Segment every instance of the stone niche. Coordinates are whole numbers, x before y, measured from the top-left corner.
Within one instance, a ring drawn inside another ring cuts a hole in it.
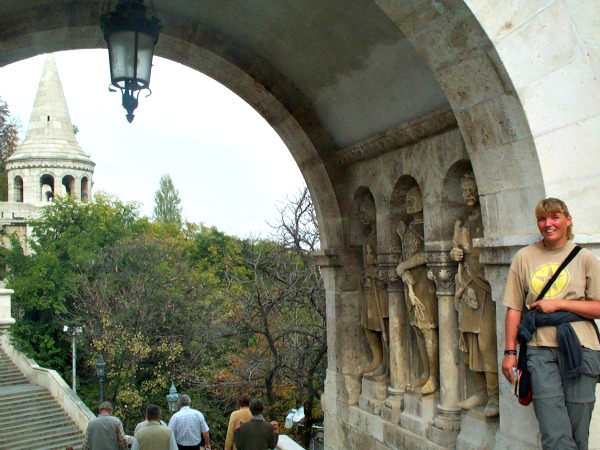
[[[450,112],[442,111],[418,121],[419,139],[411,139],[411,123],[379,138],[339,151],[339,160],[349,172],[345,215],[348,239],[347,248],[328,255],[321,265],[328,287],[329,364],[324,401],[326,444],[331,449],[382,449],[493,448],[499,424],[499,407],[496,323],[496,307],[476,243],[484,234],[476,182],[464,143]],[[482,323],[492,330],[482,334]]]

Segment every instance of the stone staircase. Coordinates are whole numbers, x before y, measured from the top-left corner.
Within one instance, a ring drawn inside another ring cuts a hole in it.
[[[76,450],[81,448],[84,436],[79,429],[45,388],[30,383],[0,347],[0,450],[64,450],[67,444],[72,444]]]

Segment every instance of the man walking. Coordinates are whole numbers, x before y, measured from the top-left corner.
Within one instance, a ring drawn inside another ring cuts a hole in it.
[[[203,436],[204,438],[204,449],[210,450],[210,445],[209,428],[204,418],[203,414],[199,411],[190,407],[191,403],[191,398],[187,395],[181,395],[178,400],[180,410],[172,416],[169,422],[169,428],[173,430],[178,448],[180,450],[201,450],[200,444]]]
[[[249,405],[252,399],[247,394],[243,394],[238,400],[239,409],[231,413],[225,443],[225,450],[238,450],[234,443],[234,430],[239,427],[241,422],[246,422],[252,419],[252,413],[250,412]]]
[[[173,430],[165,426],[161,425],[161,409],[156,405],[148,405],[146,412],[147,425],[141,428],[135,433],[131,450],[178,450]]]
[[[111,402],[102,402],[99,407],[99,416],[89,422],[82,448],[82,450],[128,450],[126,439],[122,423],[119,419],[111,415],[113,408]]]
[[[253,417],[249,422],[245,422],[241,421],[241,426],[236,429],[234,433],[234,438],[236,446],[238,450],[265,450],[274,449],[277,445],[279,433],[278,423],[275,420],[270,423],[266,422],[262,414],[264,409],[263,402],[259,399],[255,398],[250,403],[249,407]]]

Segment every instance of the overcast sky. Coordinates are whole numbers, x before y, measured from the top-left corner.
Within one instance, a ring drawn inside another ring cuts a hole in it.
[[[150,86],[153,94],[146,99],[143,92],[132,125],[127,122],[119,93],[108,92],[110,79],[107,50],[81,50],[56,53],[55,57],[72,121],[78,128],[77,141],[96,164],[93,192],[103,191],[115,194],[123,200],[140,201],[143,215],[151,216],[160,178],[164,174],[169,174],[180,194],[183,217],[192,222],[216,226],[219,230],[242,237],[252,234],[267,237],[271,231],[265,221],[274,222],[277,216],[277,203],[299,190],[304,182],[297,166],[288,150],[278,136],[259,114],[236,95],[215,81],[178,63],[155,57]],[[0,96],[7,102],[12,115],[20,120],[24,137],[45,60],[43,55],[0,68]]]

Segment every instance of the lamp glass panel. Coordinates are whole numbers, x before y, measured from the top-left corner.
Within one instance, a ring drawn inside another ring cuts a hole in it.
[[[148,34],[142,33],[138,33],[138,59],[136,79],[146,87],[149,85],[150,81],[152,62],[154,47],[154,38]]]
[[[110,58],[111,75],[111,79],[113,83],[121,88],[125,88],[125,80],[129,80],[135,78],[135,32],[131,31],[122,31],[112,33],[109,37],[108,42]]]

